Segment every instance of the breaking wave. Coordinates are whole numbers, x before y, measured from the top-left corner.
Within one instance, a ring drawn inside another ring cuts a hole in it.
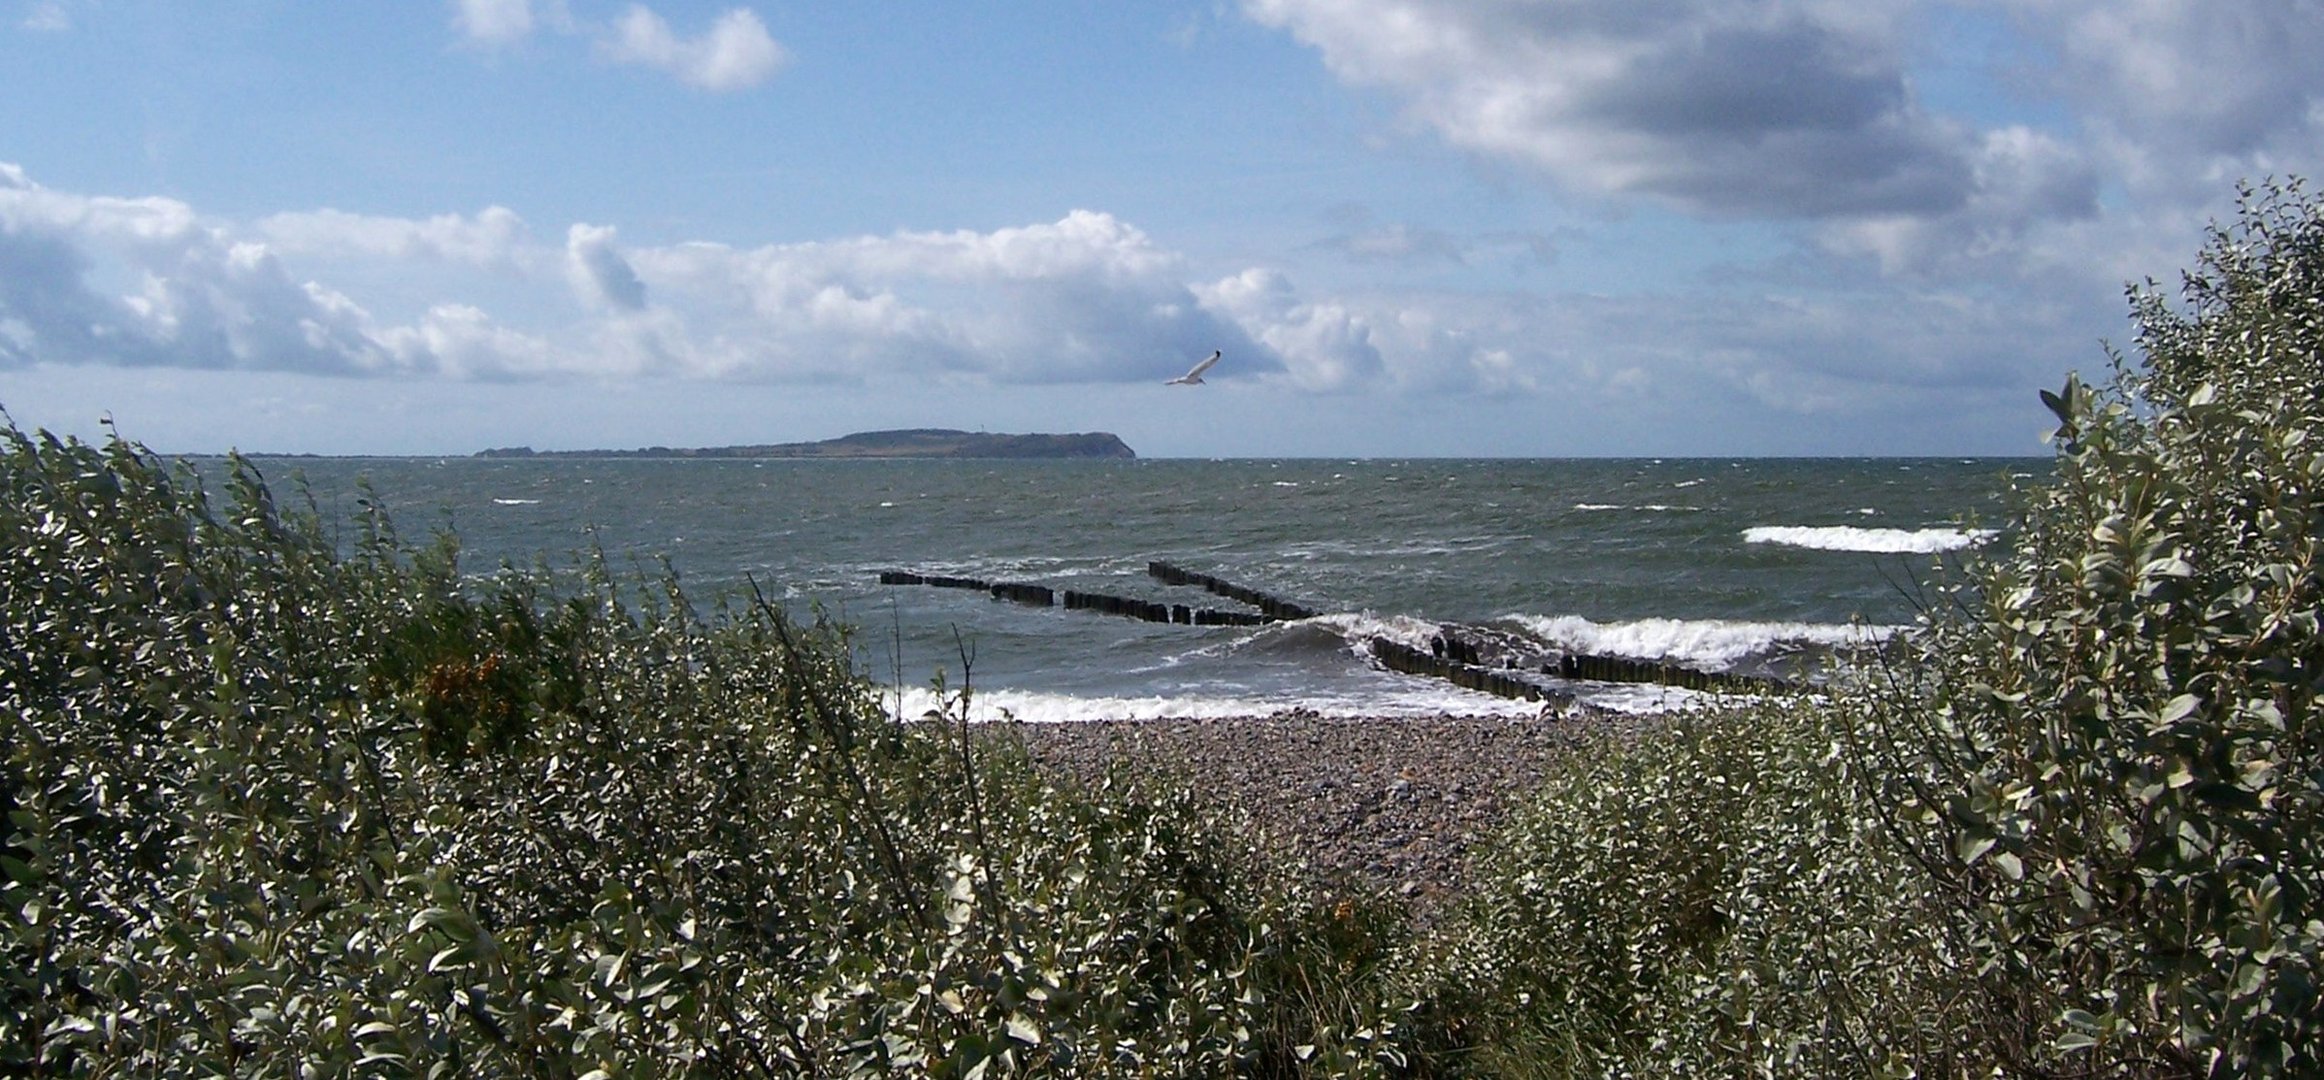
[[[1825,551],[1846,551],[1891,554],[1930,554],[1961,549],[1981,544],[1996,535],[1996,530],[1969,530],[1954,528],[1932,528],[1915,530],[1850,526],[1762,526],[1745,529],[1742,535],[1747,543],[1773,544]]]
[[[1657,618],[1601,623],[1576,615],[1545,616],[1517,615],[1509,620],[1531,636],[1567,652],[1666,662],[1716,670],[1730,669],[1773,655],[1805,649],[1848,649],[1877,645],[1901,629],[1893,626],[1788,622],[1766,622]]]

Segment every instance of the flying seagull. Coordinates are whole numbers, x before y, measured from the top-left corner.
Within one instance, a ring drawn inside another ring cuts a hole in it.
[[[1215,350],[1210,356],[1195,365],[1183,376],[1166,381],[1165,385],[1198,385],[1205,382],[1201,375],[1219,361],[1222,352]]]

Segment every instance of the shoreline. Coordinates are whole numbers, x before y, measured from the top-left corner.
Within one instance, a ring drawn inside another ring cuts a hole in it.
[[[1264,852],[1294,865],[1300,877],[1323,890],[1383,893],[1404,898],[1423,919],[1459,893],[1468,879],[1468,856],[1500,830],[1511,812],[1537,789],[1551,763],[1593,734],[1637,728],[1655,718],[1578,709],[1542,718],[1444,714],[1422,717],[1329,716],[1295,710],[1265,716],[979,724],[982,739],[1011,741],[1023,747],[1033,764],[1059,784],[1095,782],[1117,761],[1183,780],[1197,796],[1248,815]]]

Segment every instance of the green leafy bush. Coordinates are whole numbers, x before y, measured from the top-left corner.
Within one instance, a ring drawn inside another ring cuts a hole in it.
[[[1920,873],[1895,860],[1852,772],[1852,717],[1825,704],[1772,701],[1678,719],[1644,733],[1606,733],[1555,771],[1482,868],[1483,881],[1438,963],[1434,997],[1441,1012],[1468,1017],[1474,1064],[1490,1075],[1575,1077],[1688,1075],[1871,1076],[1942,1073],[1930,1066],[1963,1054],[1941,1008],[1950,980],[1912,965],[1929,899]]]
[[[1431,989],[1432,1013],[1473,1018],[1464,1039],[1480,1069],[1506,1075],[2315,1076],[2324,1039],[2324,742],[2316,696],[2323,685],[2324,525],[2324,208],[2294,185],[2246,192],[2238,222],[2215,233],[2176,305],[2151,284],[2131,292],[2142,363],[2116,358],[2113,384],[2043,395],[2059,418],[2056,480],[2024,492],[2005,547],[1957,572],[1899,653],[1823,701],[1691,717],[1575,756],[1503,842]]]
[[[219,507],[194,476],[118,439],[95,447],[8,428],[0,459],[0,715],[6,759],[0,763],[0,1070],[66,1075],[750,1075],[851,1074],[1298,1075],[1387,1069],[1402,1057],[1375,974],[1338,963],[1349,931],[1248,860],[1232,823],[1167,787],[1058,792],[1007,751],[974,755],[955,727],[887,718],[830,627],[800,627],[763,602],[697,614],[673,586],[632,592],[594,564],[566,595],[523,573],[464,579],[450,543],[413,551],[373,511],[342,554],[310,510],[283,511],[248,461],[230,462]]]
[[[2099,391],[2074,380],[2045,398],[2059,418],[2057,483],[2028,494],[2021,542],[1957,589],[1960,615],[1939,620],[1919,647],[1912,673],[1872,705],[1890,732],[1895,793],[1925,830],[1910,853],[1934,868],[1984,976],[2016,986],[2039,1026],[2010,1056],[2011,1068],[2198,1075],[2314,1073],[2324,1036],[2324,952],[2324,741],[2316,695],[2324,677],[2319,549],[2324,527],[2324,209],[2293,186],[2246,192],[2237,224],[2215,234],[2175,307],[2151,284],[2132,293],[2143,364],[2118,361],[2112,386]]]

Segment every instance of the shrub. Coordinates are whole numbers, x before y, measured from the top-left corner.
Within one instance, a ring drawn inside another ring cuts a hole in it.
[[[1957,904],[1952,926],[1989,978],[2015,987],[2035,1026],[2010,1057],[2012,1068],[2222,1076],[2313,1072],[2324,1036],[2318,949],[2324,942],[2324,741],[2315,697],[2324,674],[2319,554],[2324,512],[2324,209],[2294,185],[2245,192],[2236,225],[2216,231],[2175,307],[2151,283],[2131,293],[2143,365],[2117,360],[2112,386],[2095,390],[2074,379],[2045,399],[2059,418],[2056,484],[2027,494],[2020,543],[1980,567],[1954,594],[1960,609],[1923,637],[1908,676],[1870,706],[1886,725],[1898,798],[1925,832],[1913,851]]]
[[[95,447],[9,427],[0,451],[0,809],[7,817],[0,883],[0,1070],[82,1075],[295,1074],[791,1075],[805,1073],[1280,1075],[1387,1068],[1397,1060],[1393,1020],[1371,975],[1333,963],[1346,932],[1242,855],[1234,824],[1168,788],[1057,792],[1006,751],[978,760],[948,726],[887,718],[832,627],[801,627],[764,602],[695,611],[675,587],[617,588],[599,562],[564,596],[527,574],[463,578],[452,543],[407,549],[375,509],[342,554],[310,510],[282,510],[250,462],[231,460],[215,506],[198,479],[117,438]]]
[[[2150,283],[2131,292],[2142,364],[2115,357],[2112,384],[2043,394],[2059,419],[2056,481],[2025,491],[2005,548],[1955,573],[1901,653],[1817,703],[1788,703],[1690,718],[1574,756],[1502,844],[1432,991],[1433,1012],[1477,1018],[1468,1042],[1481,1069],[1511,1075],[2315,1075],[2323,1036],[2324,743],[2316,696],[2324,681],[2324,575],[2324,207],[2288,184],[2245,193],[2237,223],[2215,232],[2175,306]]]
[[[1680,718],[1640,733],[1608,732],[1566,760],[1488,858],[1477,890],[1439,968],[1438,1009],[1470,1017],[1474,1064],[1490,1075],[1565,1077],[1696,1075],[1898,1076],[1960,1054],[1940,1008],[1948,981],[1910,962],[1928,898],[1919,873],[1891,858],[1876,814],[1851,776],[1852,716],[1822,703],[1773,700]]]

